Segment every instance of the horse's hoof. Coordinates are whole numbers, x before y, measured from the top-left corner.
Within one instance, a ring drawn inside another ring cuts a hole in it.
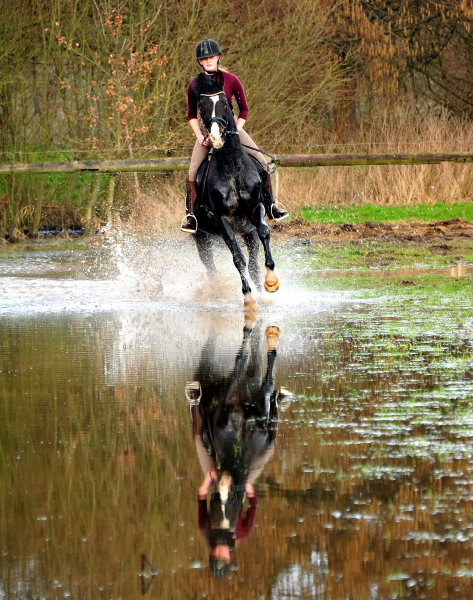
[[[276,281],[275,283],[271,285],[265,282],[264,285],[266,291],[270,293],[277,292],[280,286],[279,281]]]
[[[259,306],[258,305],[251,294],[252,293],[249,293],[245,295],[244,306],[245,313],[250,313],[255,312],[259,310]]]
[[[275,274],[273,270],[267,268],[267,272],[264,284],[264,286],[267,292],[271,293],[276,292],[279,288],[280,285],[278,279]]]
[[[268,326],[265,333],[267,339],[268,351],[276,350],[279,340],[281,333],[278,327],[274,326]]]

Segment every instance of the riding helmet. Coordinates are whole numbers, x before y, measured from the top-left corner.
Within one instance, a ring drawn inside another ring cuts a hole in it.
[[[210,39],[205,39],[198,43],[196,50],[196,57],[198,61],[207,58],[222,54],[219,44],[215,41]]]

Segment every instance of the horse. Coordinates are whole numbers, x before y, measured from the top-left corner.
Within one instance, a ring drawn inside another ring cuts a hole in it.
[[[279,406],[289,392],[275,389],[274,381],[276,354],[281,330],[274,326],[267,327],[265,334],[267,349],[267,366],[265,376],[263,354],[260,349],[260,327],[247,319],[243,332],[243,341],[235,358],[234,369],[230,374],[222,370],[217,335],[213,335],[202,348],[198,365],[194,372],[194,381],[186,384],[185,393],[190,404],[194,440],[199,459],[204,473],[213,473],[213,485],[209,485],[206,493],[210,490],[210,508],[207,510],[207,499],[199,499],[199,528],[208,541],[211,550],[210,565],[214,564],[217,555],[225,555],[229,563],[236,539],[242,539],[250,535],[256,513],[257,497],[252,485],[274,453],[277,434]],[[245,494],[249,494],[250,507],[244,517],[242,512]]]
[[[263,246],[265,257],[266,274],[264,286],[268,292],[276,292],[279,288],[279,282],[274,270],[274,262],[270,247],[270,230],[265,221],[265,210],[263,202],[264,189],[260,163],[248,154],[241,144],[233,115],[223,89],[223,75],[218,71],[216,80],[201,73],[198,78],[199,96],[198,106],[203,123],[212,144],[212,150],[197,171],[196,178],[197,199],[195,214],[198,224],[197,232],[194,236],[200,259],[206,267],[210,279],[216,272],[212,251],[211,235],[221,236],[232,254],[234,264],[240,274],[244,299],[244,310],[249,311],[257,310],[258,306],[253,296],[246,274],[246,259],[236,239],[236,232],[241,234],[248,248],[249,254],[249,272],[259,291],[261,291],[260,274],[257,258],[260,239]]]

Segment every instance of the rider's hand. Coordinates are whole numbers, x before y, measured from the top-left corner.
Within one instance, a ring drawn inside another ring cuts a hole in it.
[[[199,489],[198,495],[201,499],[207,496],[211,482],[217,480],[217,472],[215,468],[211,468],[206,474],[203,482]]]
[[[200,145],[205,147],[209,145],[210,141],[208,137],[201,134],[197,137],[197,140]]]

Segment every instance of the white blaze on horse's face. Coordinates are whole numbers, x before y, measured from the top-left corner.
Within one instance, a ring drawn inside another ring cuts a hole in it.
[[[222,147],[223,143],[219,126],[217,122],[213,122],[211,126],[210,132],[210,136],[213,146],[217,149]],[[212,118],[216,117],[216,106],[219,99],[219,95],[215,95],[210,97],[213,103]]]
[[[225,503],[228,499],[232,480],[230,476],[227,474],[223,474],[219,482],[218,483],[218,488],[220,495],[221,501]]]

